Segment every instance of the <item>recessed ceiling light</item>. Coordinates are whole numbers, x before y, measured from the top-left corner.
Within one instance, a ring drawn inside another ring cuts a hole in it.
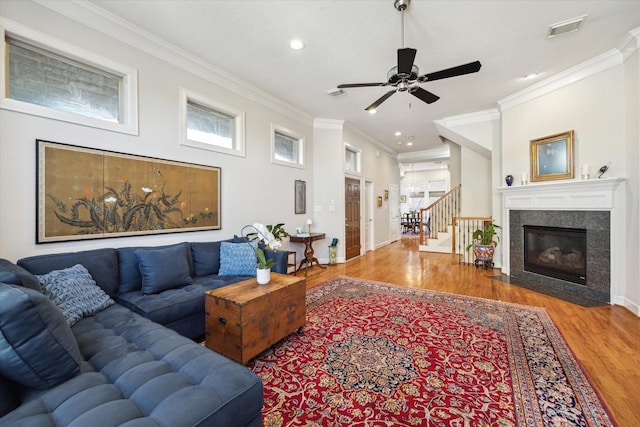
[[[530,72],[524,76],[524,79],[532,79],[538,76],[540,74],[537,72]]]
[[[395,136],[401,136],[402,134],[402,132],[398,131],[396,133],[395,131]]]
[[[371,109],[367,110],[371,115],[376,114],[377,110],[375,109]]]
[[[289,45],[291,49],[296,50],[300,50],[304,49],[305,46],[302,40],[298,39],[294,39],[290,41]]]
[[[413,144],[413,142],[409,141],[409,143],[408,141],[406,145],[408,146],[412,146]]]
[[[403,141],[397,141],[398,146],[399,145],[402,145],[403,143]]]

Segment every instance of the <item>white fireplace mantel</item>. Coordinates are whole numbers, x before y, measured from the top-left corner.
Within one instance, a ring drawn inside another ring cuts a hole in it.
[[[558,210],[569,211],[582,210],[611,212],[610,217],[610,228],[611,232],[610,241],[611,288],[610,292],[612,303],[625,305],[622,294],[625,267],[624,258],[619,255],[624,254],[626,226],[624,218],[624,192],[621,184],[625,178],[614,178],[566,181],[555,181],[508,187],[500,187],[496,190],[502,194],[503,210],[502,225],[502,272],[509,275],[510,261],[509,210]]]

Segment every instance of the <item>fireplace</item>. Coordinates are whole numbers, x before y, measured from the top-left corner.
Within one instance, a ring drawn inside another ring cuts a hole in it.
[[[524,225],[524,270],[564,280],[586,286],[586,276],[587,272],[586,263],[587,258],[586,229]]]
[[[625,281],[624,270],[626,218],[625,213],[625,193],[622,178],[601,178],[603,179],[566,180],[499,188],[503,196],[502,237],[502,272],[512,277],[548,287],[554,290],[605,302],[624,304],[624,300],[621,296]],[[586,229],[586,244],[585,257],[586,265],[585,284],[580,284],[567,280],[527,271],[524,266],[524,225],[564,228]]]

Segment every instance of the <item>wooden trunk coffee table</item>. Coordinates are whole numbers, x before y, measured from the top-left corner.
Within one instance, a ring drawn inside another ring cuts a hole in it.
[[[254,278],[206,292],[205,297],[205,343],[207,347],[236,361],[245,364],[254,357],[291,333],[302,330],[306,320],[306,283],[304,278],[272,273],[270,284],[260,285]]]

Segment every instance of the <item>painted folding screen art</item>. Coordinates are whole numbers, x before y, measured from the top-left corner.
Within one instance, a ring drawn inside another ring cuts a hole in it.
[[[37,224],[37,243],[191,231],[221,229],[220,214],[220,168],[118,153],[45,141],[37,140],[38,165]]]

